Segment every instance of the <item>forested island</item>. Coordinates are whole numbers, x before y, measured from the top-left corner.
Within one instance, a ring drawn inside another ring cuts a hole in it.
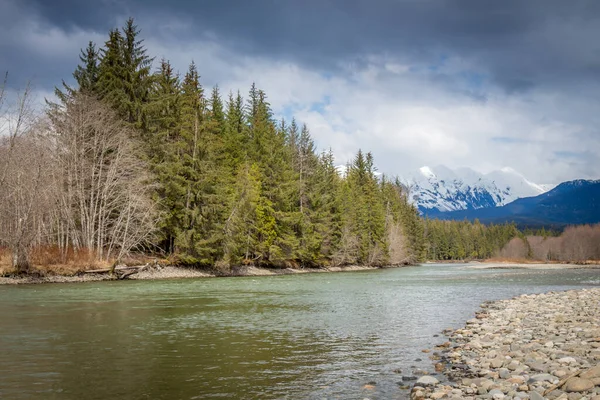
[[[5,91],[8,73],[0,92],[1,121],[0,158],[0,270],[3,274],[39,272],[60,264],[62,273],[75,273],[88,269],[119,265],[129,259],[156,258],[172,265],[215,270],[226,275],[233,267],[249,265],[271,268],[313,268],[352,265],[381,266],[419,263],[426,260],[485,259],[496,256],[562,261],[576,261],[600,258],[595,249],[575,255],[565,250],[538,250],[543,244],[559,240],[557,232],[522,232],[513,224],[496,225],[423,219],[408,199],[407,191],[396,177],[378,173],[372,153],[360,150],[341,173],[331,151],[318,150],[307,126],[294,120],[276,120],[265,92],[253,84],[244,98],[241,92],[222,94],[217,86],[207,91],[200,82],[200,66],[192,62],[183,76],[176,72],[168,60],[161,59],[156,69],[132,18],[121,29],[112,29],[102,47],[90,42],[73,74],[74,83],[56,88],[56,100],[48,100],[44,112],[35,112],[29,86],[11,104]],[[592,239],[598,235],[598,228],[589,227]]]

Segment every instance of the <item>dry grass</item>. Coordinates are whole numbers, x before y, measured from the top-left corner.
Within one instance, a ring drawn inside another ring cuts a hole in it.
[[[70,247],[64,254],[58,246],[39,246],[31,250],[30,257],[32,265],[32,273],[37,273],[41,275],[57,275],[72,276],[89,269],[107,268],[111,266],[111,262],[99,261],[93,252],[85,250],[79,250],[77,251]],[[4,248],[0,248],[0,276],[12,275],[16,272],[12,265],[12,258],[10,250]]]
[[[76,250],[70,247],[65,253],[57,246],[38,246],[30,251],[30,260],[32,264],[31,273],[44,276],[49,275],[74,276],[87,270],[109,268],[114,264],[114,260],[100,261],[94,252],[85,250]],[[168,260],[158,259],[142,254],[134,254],[122,260],[118,263],[131,266],[143,265],[150,262],[155,262],[161,265],[169,265]],[[9,249],[0,247],[0,276],[7,276],[14,275],[16,271],[12,266],[12,255]]]
[[[600,260],[583,260],[585,261],[581,261],[577,262],[577,264],[586,265],[598,265],[600,264]]]
[[[530,264],[544,264],[544,262],[542,261],[524,258],[520,258],[498,257],[494,257],[487,259],[483,260],[484,263],[509,263]]]
[[[534,259],[520,258],[494,257],[481,261],[484,263],[507,263],[530,264],[566,264],[589,265],[596,265],[600,264],[599,260],[568,261],[558,261],[554,260],[544,261]]]
[[[12,266],[12,255],[10,251],[6,248],[0,247],[0,276],[4,276],[14,274],[15,270]]]

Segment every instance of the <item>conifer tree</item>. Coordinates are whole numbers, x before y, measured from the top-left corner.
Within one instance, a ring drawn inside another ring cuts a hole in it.
[[[138,128],[145,129],[145,107],[147,103],[150,89],[152,83],[151,76],[151,67],[153,59],[146,55],[147,51],[143,45],[143,40],[139,38],[140,31],[134,23],[134,19],[129,17],[123,30],[123,40],[121,41],[122,47],[124,88],[126,96],[126,108],[127,112],[126,117],[127,121],[133,124]]]
[[[297,172],[299,169],[299,157],[300,153],[299,149],[300,135],[300,131],[297,124],[296,120],[293,118],[287,132],[286,142],[292,154],[292,163],[293,167]]]
[[[55,94],[62,103],[66,103],[68,98],[73,97],[74,94],[78,92],[84,92],[88,94],[91,94],[95,92],[99,73],[99,58],[100,54],[96,48],[95,44],[90,40],[86,49],[82,49],[79,57],[81,64],[77,66],[77,67],[73,73],[73,76],[77,84],[78,88],[71,88],[63,79],[62,83],[63,89],[55,88]]]
[[[181,91],[179,79],[169,62],[163,59],[153,79],[154,84],[149,95],[150,103],[147,112],[147,131],[144,136],[147,147],[147,153],[156,179],[157,199],[163,211],[161,225],[164,243],[162,247],[169,253],[176,251],[176,239],[181,231],[184,214],[185,196],[187,187],[183,169],[181,154],[184,148],[181,138]]]
[[[228,169],[229,173],[232,177],[236,174],[241,163],[247,160],[246,158],[247,142],[245,135],[246,127],[244,111],[243,99],[239,91],[235,97],[230,92],[226,107],[226,113],[225,130],[223,138],[224,152],[226,157],[225,164]]]
[[[213,264],[218,260],[222,258],[224,253],[224,245],[223,222],[229,205],[228,200],[232,191],[229,186],[232,182],[224,165],[225,158],[223,136],[225,125],[222,101],[217,87],[215,87],[209,100],[209,107],[203,107],[202,121],[199,138],[197,142],[197,152],[192,183],[193,201],[188,210],[191,217],[188,227],[189,232],[195,236],[197,240],[187,240],[188,246],[187,253],[192,255],[198,264],[205,265]],[[196,88],[197,97],[201,97],[199,84]],[[203,97],[199,104],[206,103]],[[190,72],[190,76],[195,75]]]
[[[153,59],[147,56],[145,47],[143,45],[143,40],[139,39],[139,31],[132,18],[129,18],[121,32],[117,29],[110,31],[109,38],[101,52],[101,59],[98,74],[98,91],[100,98],[106,101],[119,112],[125,121],[142,130],[147,129],[146,109],[152,84],[151,73],[151,66]]]
[[[213,87],[211,98],[210,100],[211,106],[211,119],[216,127],[217,131],[221,136],[225,130],[225,118],[223,104],[220,93],[218,85]]]
[[[338,247],[341,233],[341,209],[340,200],[338,195],[341,179],[335,167],[332,150],[313,160],[311,173],[306,176],[305,206],[301,212],[301,233],[298,253],[302,262],[311,265],[319,265],[332,259]]]
[[[125,72],[124,71],[125,67],[123,59],[122,48],[123,37],[118,29],[114,29],[109,32],[109,37],[105,44],[105,46],[101,51],[101,60],[99,66],[97,91],[100,98],[105,101],[123,117],[125,117],[127,111],[126,104],[127,100],[124,87]]]
[[[184,151],[182,156],[187,180],[186,203],[186,209],[192,208],[194,194],[197,192],[198,188],[193,188],[193,183],[199,181],[202,169],[202,160],[206,159],[207,155],[208,149],[204,147],[204,136],[206,113],[206,101],[204,97],[204,91],[201,85],[196,65],[192,61],[184,78],[181,88],[181,136],[184,147]]]
[[[299,187],[299,200],[300,212],[303,213],[307,199],[307,185],[315,171],[317,162],[318,160],[315,154],[315,148],[314,143],[309,133],[307,126],[303,125],[298,145],[297,167],[298,171]]]
[[[84,92],[91,93],[95,91],[98,79],[99,67],[98,65],[99,61],[99,53],[94,43],[90,41],[87,48],[80,54],[80,59],[83,64],[78,66],[73,75],[79,86],[79,90]]]
[[[225,222],[224,230],[225,234],[224,244],[225,252],[224,259],[228,265],[252,264],[260,260],[263,255],[259,253],[259,230],[266,230],[258,225],[265,222],[259,220],[259,206],[261,195],[261,188],[260,171],[258,165],[245,163],[237,174],[235,189],[232,196],[232,202],[233,206]],[[260,218],[265,220],[264,210],[260,210]]]
[[[300,215],[298,252],[301,262],[316,265],[322,257],[321,253],[325,235],[329,234],[331,229],[327,224],[331,221],[329,213],[332,211],[331,204],[321,200],[323,196],[327,196],[326,189],[328,183],[330,187],[328,189],[335,193],[337,188],[332,180],[330,165],[321,165],[329,160],[322,160],[316,155],[315,146],[306,125],[303,125],[301,133],[298,134],[295,120],[292,120],[287,137],[291,139],[290,146],[293,153],[292,164],[294,171],[294,178],[297,182],[295,193],[296,200],[293,204],[298,208],[299,217]]]

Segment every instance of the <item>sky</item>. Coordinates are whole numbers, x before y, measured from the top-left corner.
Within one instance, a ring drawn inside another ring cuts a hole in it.
[[[509,166],[536,183],[556,183],[572,179],[600,179],[600,1],[507,0],[492,2],[473,0],[173,0],[169,1],[149,0],[0,0],[0,71],[9,71],[9,89],[16,91],[31,81],[40,104],[64,78],[68,83],[77,64],[79,52],[91,40],[102,47],[109,29],[122,26],[128,17],[134,17],[150,55],[169,60],[183,75],[192,59],[197,65],[205,88],[218,84],[223,94],[239,90],[245,96],[252,82],[265,91],[276,115],[306,123],[319,149],[332,149],[340,165],[352,158],[359,148],[373,153],[379,172],[406,177],[423,165],[445,165],[451,168],[468,167],[484,173]]]

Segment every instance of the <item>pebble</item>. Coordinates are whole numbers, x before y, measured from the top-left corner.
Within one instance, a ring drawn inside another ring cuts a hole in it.
[[[439,382],[436,378],[431,376],[426,375],[421,377],[416,381],[417,386],[418,385],[427,386],[431,385],[435,385],[439,383]]]
[[[593,389],[595,385],[591,380],[574,377],[574,378],[569,379],[566,383],[564,388],[566,392],[584,392]]]
[[[481,310],[460,329],[443,331],[450,339],[436,349],[439,355],[434,362],[436,371],[443,372],[451,383],[440,383],[436,378],[429,376],[420,377],[411,393],[411,399],[443,399],[544,400],[573,400],[577,399],[600,400],[600,288],[594,288],[533,295],[522,295],[512,299],[484,303]],[[561,381],[574,374],[578,376]]]
[[[599,365],[595,367],[594,367],[587,371],[581,374],[580,377],[585,379],[589,379],[600,378],[600,365]]]
[[[545,373],[547,374],[538,374],[531,376],[529,381],[530,383],[541,382],[549,382],[554,384],[559,382],[559,380],[556,376],[549,374]]]
[[[538,392],[532,391],[529,395],[530,400],[544,400],[544,397],[540,394]]]

